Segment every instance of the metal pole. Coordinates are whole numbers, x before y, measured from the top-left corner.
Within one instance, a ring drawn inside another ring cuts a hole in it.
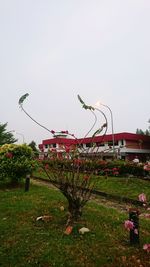
[[[108,106],[104,104],[100,103],[101,105],[109,109],[109,110],[111,117],[111,122],[112,136],[113,150],[113,158],[115,158],[115,145],[114,132],[113,120],[113,116],[112,111],[109,106]]]
[[[30,175],[28,175],[30,174],[26,175],[25,186],[25,192],[29,191],[30,183]]]
[[[129,220],[133,222],[134,226],[133,229],[130,230],[130,244],[133,245],[139,244],[139,211],[136,209],[131,209],[133,208],[129,209]]]
[[[25,139],[23,134],[21,133],[16,132],[16,134],[21,135],[23,140],[23,145],[25,143]]]

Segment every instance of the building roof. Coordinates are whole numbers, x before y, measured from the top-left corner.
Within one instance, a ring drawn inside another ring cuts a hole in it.
[[[121,133],[118,133],[114,134],[114,139],[115,141],[122,140],[127,140],[134,141],[141,140],[146,142],[150,142],[150,136],[137,134],[125,132]],[[101,136],[96,136],[93,138],[93,142],[101,142],[101,141],[105,142],[112,141],[112,134],[107,134],[109,135]],[[84,138],[78,139],[79,142],[84,143],[90,143],[92,139],[92,137],[87,137],[89,138]]]
[[[44,145],[55,144],[60,144],[71,145],[79,143],[81,144],[85,144],[93,142],[96,143],[112,141],[112,134],[107,134],[109,135],[101,136],[95,136],[94,138],[90,137],[76,139],[70,138],[56,137],[49,139],[44,140],[43,139],[42,144],[39,145],[39,149],[40,148]],[[123,132],[122,133],[118,133],[114,134],[114,140],[116,141],[120,140],[137,141],[150,142],[150,136],[137,134],[133,133]]]

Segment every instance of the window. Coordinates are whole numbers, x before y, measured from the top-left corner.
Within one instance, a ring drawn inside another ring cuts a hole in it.
[[[116,146],[118,146],[118,141],[115,141],[114,144]]]
[[[106,144],[98,142],[96,144],[97,147],[104,146]]]
[[[124,144],[124,140],[120,140],[120,143],[123,147]]]
[[[113,146],[113,141],[108,141],[108,146]],[[118,141],[114,141],[114,146],[118,146]]]
[[[108,141],[108,146],[113,146],[113,142],[112,141]]]
[[[87,142],[86,147],[92,147],[92,143],[88,143]]]

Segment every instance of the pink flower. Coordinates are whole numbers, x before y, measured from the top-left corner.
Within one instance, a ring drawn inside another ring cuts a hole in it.
[[[146,218],[150,218],[150,214],[147,213],[143,216]]]
[[[125,230],[126,229],[129,231],[133,229],[134,227],[134,223],[132,221],[128,220],[127,219],[124,223]]]
[[[113,171],[118,171],[118,168],[115,167],[114,166]]]
[[[146,197],[147,196],[143,193],[142,193],[138,196],[139,200],[139,201],[143,202],[147,202]]]
[[[144,244],[143,247],[143,249],[147,251],[148,252],[150,252],[150,244]]]
[[[134,229],[134,233],[138,235],[138,229]]]
[[[144,165],[143,169],[144,167],[144,170],[149,171],[150,171],[150,164],[145,164],[147,165]]]

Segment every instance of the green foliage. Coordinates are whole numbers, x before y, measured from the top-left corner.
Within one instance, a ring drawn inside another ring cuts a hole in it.
[[[19,101],[19,105],[22,105],[24,101],[29,95],[27,92],[25,95],[24,93],[24,95],[20,97]]]
[[[9,144],[14,143],[18,140],[14,138],[12,132],[8,132],[6,131],[7,123],[3,124],[0,124],[0,146],[5,144]]]
[[[150,134],[150,127],[149,125],[148,130],[147,128],[144,132],[142,129],[137,128],[136,130],[136,134],[146,135],[149,136]],[[150,123],[150,119],[149,118],[148,123]]]
[[[30,147],[31,147],[34,153],[34,155],[36,158],[39,154],[39,152],[36,146],[36,143],[33,141],[27,145]]]
[[[31,148],[25,144],[21,145],[13,144],[6,144],[0,147],[0,179],[6,179],[9,177],[13,183],[19,182],[20,179],[24,177],[24,179],[27,174],[31,174],[34,169],[35,169],[36,163],[33,159],[33,153]]]

